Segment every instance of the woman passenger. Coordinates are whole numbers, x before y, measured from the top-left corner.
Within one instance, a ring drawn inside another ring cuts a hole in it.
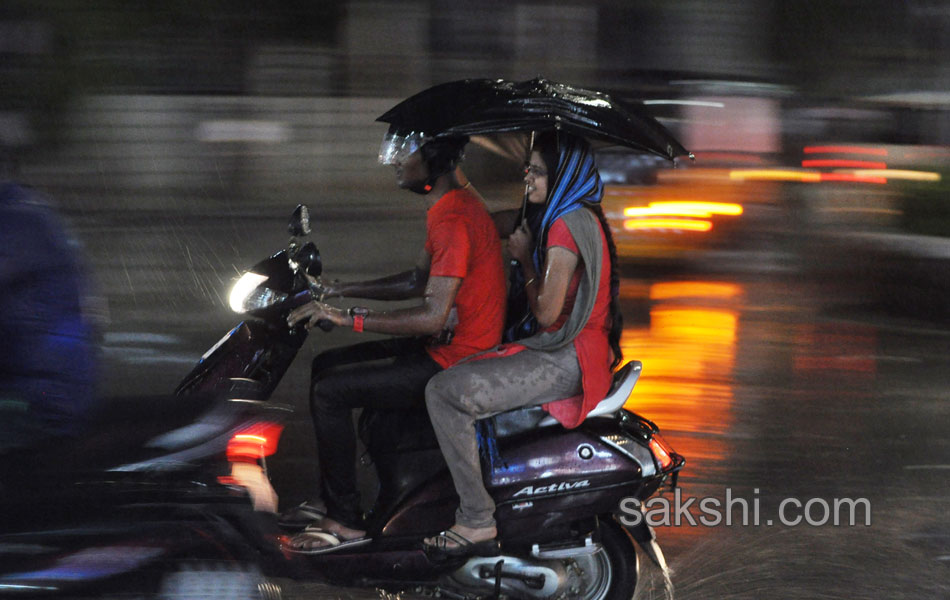
[[[494,517],[495,505],[483,483],[475,430],[475,420],[523,406],[541,405],[565,427],[577,427],[610,389],[611,371],[622,359],[619,341],[622,325],[617,296],[619,285],[613,239],[600,206],[603,188],[589,144],[582,138],[558,132],[540,136],[532,152],[524,179],[529,206],[528,217],[508,240],[511,255],[521,263],[530,321],[536,322],[537,334],[475,356],[434,376],[427,385],[425,402],[460,500],[455,523],[450,529],[424,541],[427,547],[451,555],[474,554],[494,548],[497,533]]]

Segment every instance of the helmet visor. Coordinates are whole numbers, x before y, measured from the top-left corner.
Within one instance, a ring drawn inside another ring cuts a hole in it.
[[[395,133],[391,131],[386,133],[380,148],[378,160],[381,165],[391,165],[405,161],[409,156],[420,148],[424,144],[425,138],[423,132]]]

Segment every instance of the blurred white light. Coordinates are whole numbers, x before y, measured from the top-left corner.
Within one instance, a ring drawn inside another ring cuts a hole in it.
[[[290,131],[286,124],[272,121],[236,120],[213,120],[200,123],[195,134],[199,141],[211,143],[234,142],[280,143],[290,141]]]
[[[645,105],[682,105],[706,107],[719,108],[724,108],[725,104],[721,102],[705,101],[679,100],[666,99],[662,100],[647,100],[642,103]]]

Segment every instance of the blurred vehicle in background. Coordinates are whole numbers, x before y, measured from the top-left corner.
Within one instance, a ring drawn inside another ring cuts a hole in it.
[[[612,227],[620,258],[626,262],[663,266],[677,266],[716,258],[716,252],[733,253],[754,248],[758,234],[772,226],[769,221],[780,203],[779,186],[773,182],[733,177],[734,169],[769,167],[777,163],[781,147],[779,105],[783,88],[765,83],[672,79],[643,86],[631,94],[662,123],[671,129],[695,155],[695,161],[677,160],[674,164],[608,147],[598,153],[598,166],[605,184],[604,208]]]
[[[603,206],[613,232],[618,256],[627,263],[673,266],[716,257],[717,252],[733,253],[752,248],[758,234],[771,226],[767,220],[779,206],[779,184],[771,181],[747,181],[733,176],[734,168],[697,153],[697,163],[704,162],[709,166],[687,165],[676,168],[642,157],[619,152],[602,152],[598,157],[598,164],[605,183]],[[745,165],[753,158],[742,156]]]
[[[620,258],[628,262],[673,263],[694,259],[702,252],[740,249],[750,229],[756,227],[754,207],[775,202],[776,185],[763,182],[748,182],[731,178],[729,168],[689,166],[676,168],[645,157],[622,152],[604,152],[598,156],[598,165],[605,182],[603,206],[611,225]],[[697,162],[703,159],[698,155]]]

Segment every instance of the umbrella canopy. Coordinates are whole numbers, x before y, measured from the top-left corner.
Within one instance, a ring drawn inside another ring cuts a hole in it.
[[[670,160],[690,154],[662,124],[636,106],[615,100],[603,93],[538,78],[530,81],[514,82],[498,79],[469,79],[442,84],[427,89],[399,103],[376,120],[390,124],[401,132],[416,131],[435,137],[462,135],[474,136],[497,133],[537,131],[555,129],[657,155]]]

